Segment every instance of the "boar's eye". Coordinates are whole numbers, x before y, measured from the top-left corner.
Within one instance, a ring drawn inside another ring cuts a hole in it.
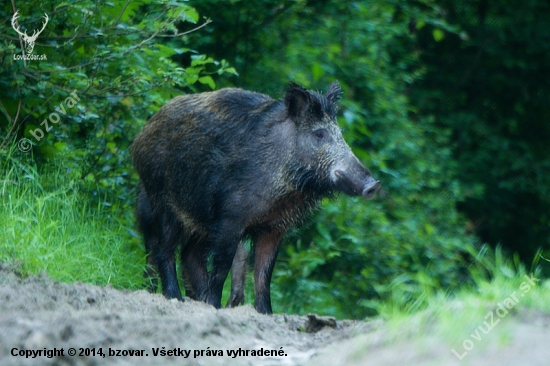
[[[324,129],[317,129],[319,130],[315,130],[313,133],[316,139],[320,142],[326,140],[328,137],[328,131]]]

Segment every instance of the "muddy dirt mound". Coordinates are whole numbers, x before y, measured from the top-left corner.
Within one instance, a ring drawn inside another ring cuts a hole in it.
[[[314,315],[304,316],[280,314],[269,316],[259,314],[249,306],[217,310],[203,303],[188,300],[184,302],[170,301],[161,296],[141,291],[132,292],[78,283],[69,285],[56,282],[45,276],[21,278],[15,268],[8,268],[0,263],[0,365],[261,365],[355,365],[483,365],[490,366],[515,365],[550,366],[550,315],[523,309],[505,319],[479,342],[469,338],[469,330],[458,330],[470,343],[464,343],[467,353],[460,342],[451,345],[430,326],[417,326],[414,315],[401,329],[392,329],[382,322],[339,321]],[[461,360],[450,351],[457,347]]]
[[[176,364],[181,365],[293,365],[306,363],[318,348],[366,331],[374,326],[363,322],[342,321],[314,316],[305,317],[288,315],[267,316],[259,314],[250,306],[217,310],[206,304],[190,300],[183,302],[165,300],[163,296],[142,291],[131,292],[78,283],[69,285],[54,281],[45,276],[21,278],[15,270],[0,266],[0,365],[103,365],[107,364],[134,365]]]

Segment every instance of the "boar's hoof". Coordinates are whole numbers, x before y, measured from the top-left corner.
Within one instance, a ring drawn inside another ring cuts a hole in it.
[[[242,305],[244,305],[245,300],[244,293],[239,293],[238,295],[232,294],[231,295],[226,305],[226,308],[231,308],[236,307]]]

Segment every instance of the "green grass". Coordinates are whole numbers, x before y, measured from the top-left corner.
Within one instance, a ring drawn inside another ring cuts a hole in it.
[[[488,345],[485,335],[479,329],[480,325],[483,329],[489,329],[485,323],[494,324],[493,330],[499,328],[494,334],[500,337],[499,342],[505,342],[512,329],[507,329],[506,323],[516,315],[528,312],[550,314],[550,279],[541,278],[541,266],[549,264],[544,261],[538,263],[539,255],[534,261],[531,269],[527,270],[516,258],[512,259],[506,258],[499,247],[494,251],[483,249],[477,255],[477,262],[473,264],[470,270],[474,281],[473,285],[464,286],[461,290],[453,294],[448,294],[441,290],[423,294],[421,306],[412,308],[409,304],[404,304],[399,298],[399,291],[389,300],[379,304],[380,317],[386,321],[390,330],[389,342],[417,338],[419,334],[432,335],[436,339],[443,340],[448,344],[459,347],[467,339],[472,339],[469,334],[481,334],[483,341],[478,342],[483,347]],[[503,306],[507,313],[500,310],[501,318],[495,311]]]
[[[110,284],[117,288],[140,288],[144,287],[143,270],[145,263],[145,258],[140,239],[133,231],[133,223],[119,218],[116,207],[91,206],[89,197],[79,191],[77,183],[64,168],[50,166],[39,173],[33,165],[19,159],[26,159],[13,152],[1,156],[0,179],[0,261],[7,263],[17,263],[23,275],[37,274],[44,272],[54,279],[64,282],[73,282],[78,281],[101,285]]]
[[[471,254],[475,261],[469,267],[470,276],[473,280],[471,284],[465,284],[459,292],[452,294],[445,294],[442,289],[433,286],[431,279],[425,272],[417,272],[415,280],[422,285],[422,291],[414,301],[410,301],[410,294],[406,291],[406,287],[395,286],[392,290],[391,296],[387,298],[382,302],[376,304],[376,309],[378,313],[388,318],[393,318],[414,313],[429,307],[433,299],[462,297],[472,294],[485,297],[489,300],[503,298],[504,294],[511,293],[525,280],[523,276],[532,274],[537,278],[541,278],[542,266],[550,266],[546,260],[541,261],[542,257],[539,250],[529,269],[519,261],[519,257],[507,258],[500,245],[494,250],[484,244],[479,251],[472,250]]]

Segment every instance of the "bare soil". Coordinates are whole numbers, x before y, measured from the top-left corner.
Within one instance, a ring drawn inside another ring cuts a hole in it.
[[[397,339],[382,321],[342,321],[315,315],[304,316],[281,314],[267,316],[259,314],[249,306],[217,310],[206,304],[189,300],[182,302],[166,300],[163,296],[142,291],[126,291],[80,283],[63,284],[44,276],[21,278],[16,269],[0,265],[0,365],[225,365],[546,365],[550,365],[550,315],[524,312],[513,316],[496,336],[497,340],[482,347],[478,345],[461,361],[450,351],[451,347],[442,340],[427,334],[405,334]],[[55,355],[37,355],[37,351],[50,351],[55,349],[59,352]],[[498,341],[498,334],[506,333],[505,341]],[[71,348],[76,351],[76,355],[70,355]]]

